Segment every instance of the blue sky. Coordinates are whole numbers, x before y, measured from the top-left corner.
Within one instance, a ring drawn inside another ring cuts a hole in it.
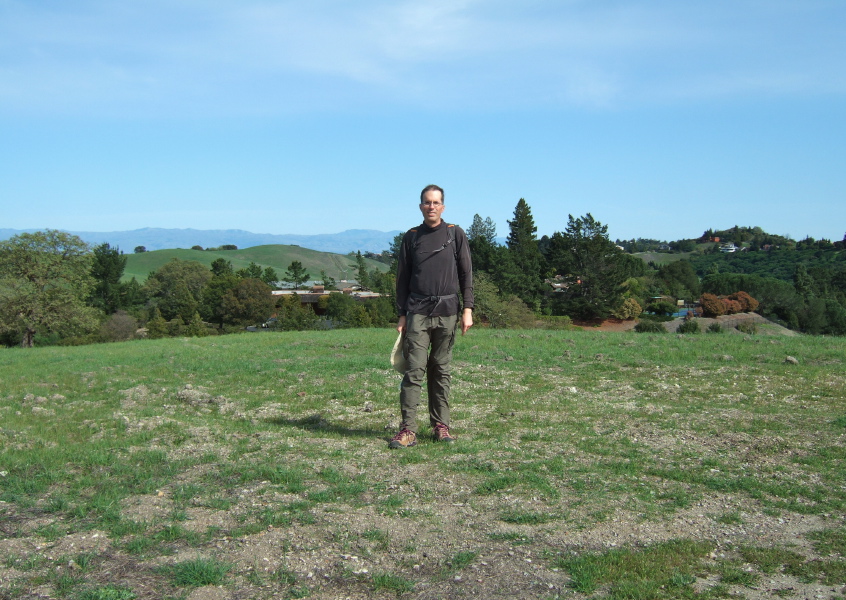
[[[565,229],[568,215],[590,214],[607,226],[611,238],[645,237],[671,240],[696,236],[708,228],[755,225],[776,234],[842,240],[846,229],[846,7],[843,0],[625,0],[356,0],[265,1],[185,0],[0,0],[0,227],[106,231],[148,227],[249,230],[258,233],[332,233],[350,229],[402,230],[419,223],[418,193],[432,182],[446,188],[446,219],[467,228],[476,214],[491,218],[504,238],[519,197],[529,202],[540,236]]]

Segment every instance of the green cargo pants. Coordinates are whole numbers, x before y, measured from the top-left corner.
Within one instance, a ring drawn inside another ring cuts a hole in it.
[[[407,429],[416,433],[418,429],[417,422],[417,409],[420,402],[423,381],[425,376],[427,387],[429,415],[431,426],[441,423],[449,427],[450,420],[449,407],[449,395],[451,378],[450,365],[458,321],[458,315],[432,317],[411,313],[407,315],[404,353],[408,361],[409,365],[401,384],[400,403],[402,422],[400,429]]]

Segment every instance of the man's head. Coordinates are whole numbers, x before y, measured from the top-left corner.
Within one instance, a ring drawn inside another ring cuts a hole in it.
[[[431,227],[435,227],[441,223],[441,216],[444,210],[444,193],[443,189],[436,185],[428,185],[422,190],[420,208],[424,218],[424,223]]]

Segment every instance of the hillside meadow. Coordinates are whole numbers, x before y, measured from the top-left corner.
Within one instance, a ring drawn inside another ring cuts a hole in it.
[[[319,279],[322,269],[329,276],[339,281],[343,279],[354,279],[357,274],[356,257],[312,250],[295,245],[265,245],[235,250],[207,250],[175,249],[159,250],[140,253],[127,254],[127,262],[122,279],[125,283],[133,278],[142,284],[151,272],[155,271],[174,258],[181,260],[193,260],[210,267],[214,260],[221,258],[231,263],[235,271],[248,267],[252,261],[262,268],[270,267],[274,269],[281,279],[293,261],[300,261],[313,279]],[[376,269],[382,272],[388,271],[388,265],[369,259],[365,259],[368,270]]]
[[[386,445],[397,426],[399,375],[387,366],[395,331],[375,329],[241,334],[220,337],[146,340],[95,346],[0,349],[0,599],[66,598],[72,600],[304,598],[844,598],[846,579],[846,383],[843,338],[710,334],[684,336],[582,331],[474,329],[456,341],[453,388],[454,445],[437,445],[425,434],[417,448],[390,451]]]

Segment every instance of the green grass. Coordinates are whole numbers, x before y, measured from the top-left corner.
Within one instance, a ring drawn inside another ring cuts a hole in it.
[[[167,575],[174,585],[182,587],[198,587],[210,585],[222,585],[226,580],[226,576],[233,566],[224,562],[212,559],[198,558],[160,567],[160,571]]]
[[[103,587],[98,587],[82,590],[72,596],[74,600],[134,600],[139,596],[130,589],[117,586],[107,585]]]
[[[386,590],[401,594],[414,591],[414,583],[401,576],[389,573],[378,573],[373,575],[372,580],[372,586],[374,591]]]
[[[592,594],[602,586],[608,586],[611,598],[661,598],[694,597],[692,586],[700,563],[713,547],[709,543],[676,540],[640,550],[617,549],[602,553],[587,553],[575,558],[558,559],[555,564],[571,573],[571,587],[581,593]]]
[[[686,598],[707,579],[706,598],[757,585],[762,575],[781,572],[798,580],[833,585],[843,576],[846,541],[841,524],[846,512],[843,437],[846,427],[842,340],[836,338],[644,335],[573,331],[506,331],[475,328],[455,346],[452,407],[456,445],[437,445],[424,435],[416,448],[390,452],[386,446],[398,423],[398,377],[386,360],[396,334],[390,330],[356,330],[140,341],[98,346],[0,350],[0,536],[11,549],[0,561],[11,575],[0,584],[0,599],[24,595],[41,586],[69,599],[138,593],[139,587],[110,588],[95,575],[120,566],[161,597],[181,597],[201,581],[215,580],[246,597],[272,597],[268,585],[284,597],[327,596],[327,590],[348,586],[350,596],[372,593],[391,597],[414,590],[448,598],[453,575],[518,594],[518,580],[505,574],[529,572],[572,593],[617,598]],[[735,539],[736,531],[771,531],[751,526],[761,521],[814,519],[814,531],[795,539]],[[621,535],[613,549],[596,533],[620,528],[679,527],[697,521],[672,544]],[[696,538],[700,529],[729,537],[737,547],[712,557],[711,537]],[[52,548],[77,548],[82,540],[98,539],[108,550],[94,554]],[[208,395],[209,403],[191,404],[179,394],[188,384]],[[264,547],[268,560],[259,571],[240,566],[256,562],[245,552]],[[534,597],[553,597],[550,591],[523,580]],[[67,573],[65,552],[80,568]],[[786,355],[800,357],[799,366],[783,362]]]

